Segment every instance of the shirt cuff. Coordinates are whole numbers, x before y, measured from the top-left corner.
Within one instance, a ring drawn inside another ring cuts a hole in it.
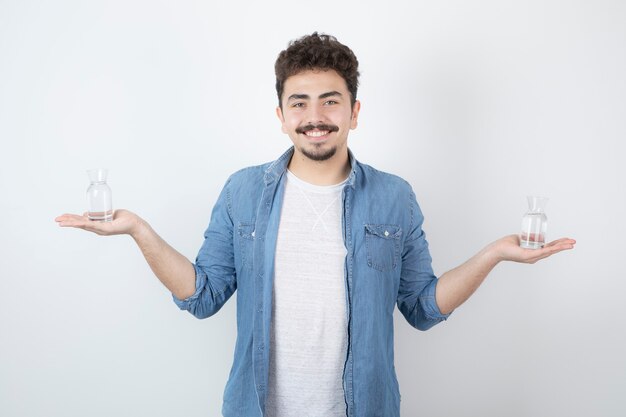
[[[207,275],[195,264],[193,264],[196,274],[195,289],[196,287],[195,293],[189,297],[183,300],[179,299],[173,293],[172,295],[174,303],[182,310],[189,310],[190,304],[194,303],[197,300],[205,286],[207,281]]]
[[[436,288],[438,280],[435,279],[423,290],[420,296],[420,304],[421,304],[425,314],[428,319],[439,322],[447,319],[452,313],[442,314],[436,302]]]

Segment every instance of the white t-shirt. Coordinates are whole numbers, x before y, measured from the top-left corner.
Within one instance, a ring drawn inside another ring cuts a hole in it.
[[[344,266],[346,251],[342,236],[342,190],[345,182],[332,186],[317,186],[304,182],[288,171],[276,245],[270,347],[268,396],[266,404],[266,415],[270,417],[346,417],[346,409],[342,380],[347,353],[347,316]]]

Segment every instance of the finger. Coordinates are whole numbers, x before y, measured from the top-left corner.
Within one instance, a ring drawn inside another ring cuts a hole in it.
[[[573,244],[571,244],[566,242],[562,242],[549,247],[545,247],[537,253],[538,256],[543,257],[549,256],[564,250],[571,249],[573,248]]]
[[[542,259],[546,258],[564,250],[573,249],[574,245],[570,243],[566,242],[562,242],[549,248],[545,247],[543,249],[536,251],[535,256],[530,257],[525,260],[525,262],[534,263]]]
[[[573,239],[569,238],[561,238],[556,240],[555,240],[545,245],[547,247],[548,247],[564,243],[570,244],[574,244],[577,242]]]
[[[82,216],[71,214],[66,214],[56,218],[55,221],[57,221],[61,227],[75,227],[86,224],[89,220]]]
[[[562,241],[557,243],[556,243],[547,249],[556,250],[572,249],[575,245],[575,241],[571,239],[566,239]]]
[[[81,217],[84,217],[76,214],[66,213],[65,214],[58,216],[55,219],[57,222],[66,220],[71,219],[83,218]]]
[[[83,215],[83,216],[72,214],[66,214],[55,219],[61,227],[71,227],[78,228],[92,232],[100,234],[101,233],[107,232],[110,227],[102,222],[97,222],[90,220],[87,216]]]

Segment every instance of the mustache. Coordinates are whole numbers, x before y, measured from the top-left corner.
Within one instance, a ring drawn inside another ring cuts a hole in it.
[[[296,132],[300,134],[304,133],[311,130],[317,129],[321,131],[337,132],[339,130],[338,126],[334,125],[326,124],[316,124],[318,125],[311,124],[307,124],[309,125],[302,126],[295,129]]]

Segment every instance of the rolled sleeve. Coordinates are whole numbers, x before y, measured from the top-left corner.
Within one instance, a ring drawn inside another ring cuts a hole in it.
[[[411,225],[409,232],[405,241],[402,259],[402,267],[398,297],[398,307],[408,322],[414,327],[420,330],[427,330],[448,318],[450,314],[442,314],[436,302],[436,288],[438,281],[432,270],[432,262],[425,234],[421,227],[424,219],[414,194],[411,190],[409,198]]]
[[[197,301],[206,285],[207,281],[207,275],[195,264],[193,264],[196,273],[195,288],[196,288],[194,294],[182,300],[177,297],[173,294],[172,295],[174,303],[182,310],[190,310],[191,306]]]
[[[195,290],[194,294],[187,298],[182,300],[172,294],[174,303],[182,310],[188,311],[198,318],[206,318],[216,313],[237,289],[237,281],[236,268],[234,263],[233,224],[230,212],[230,202],[229,179],[222,191],[213,209],[209,225],[204,235],[204,242],[193,265],[196,273]]]
[[[439,280],[435,279],[427,286],[423,290],[419,297],[419,303],[421,306],[427,319],[431,321],[438,322],[444,321],[449,317],[451,313],[446,314],[442,314],[436,302],[436,287]]]

